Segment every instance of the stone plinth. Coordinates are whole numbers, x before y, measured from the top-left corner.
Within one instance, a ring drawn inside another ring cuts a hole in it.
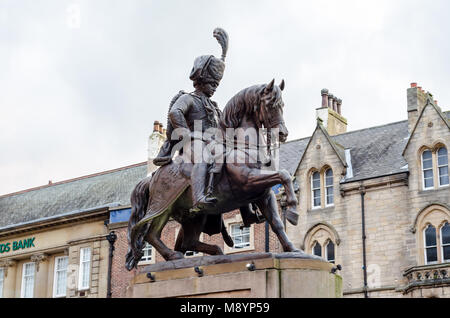
[[[285,253],[281,254],[263,253],[250,254],[209,256],[185,259],[155,264],[141,268],[139,272],[132,280],[127,290],[127,297],[139,298],[186,297],[204,297],[229,298],[233,297],[268,298],[327,298],[342,297],[342,279],[339,275],[331,273],[334,265],[320,258],[302,253]],[[155,281],[148,276],[149,272]]]

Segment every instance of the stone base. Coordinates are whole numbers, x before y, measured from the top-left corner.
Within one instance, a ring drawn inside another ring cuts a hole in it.
[[[160,263],[141,268],[139,272],[132,280],[127,290],[127,297],[139,298],[190,297],[206,298],[210,297],[221,298],[245,297],[256,298],[329,298],[342,297],[342,279],[339,275],[331,273],[334,265],[320,258],[302,253],[284,253],[280,254],[264,253],[249,254],[210,256],[198,257]],[[195,267],[202,273],[196,273]],[[150,278],[148,274],[153,277],[154,281]]]

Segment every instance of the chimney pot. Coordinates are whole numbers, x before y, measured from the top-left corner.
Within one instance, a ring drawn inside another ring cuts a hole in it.
[[[436,99],[434,102],[436,106],[438,105],[438,101]]]
[[[328,89],[323,89],[321,90],[322,100],[322,106],[320,107],[324,108],[328,107]]]
[[[341,114],[341,109],[342,103],[342,99],[338,99],[337,102],[337,110],[338,114],[342,115]]]
[[[335,97],[333,103],[333,109],[336,113],[337,111],[337,105],[338,99],[339,98]]]
[[[417,83],[413,82],[415,83],[411,83],[411,88],[416,88],[417,87]]]
[[[333,109],[334,97],[335,99],[334,95],[330,94],[328,97],[328,107],[332,109]]]
[[[159,125],[158,129],[159,133],[163,134],[163,124],[161,123],[159,123]]]

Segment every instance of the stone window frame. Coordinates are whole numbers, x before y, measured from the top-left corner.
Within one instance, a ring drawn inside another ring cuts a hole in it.
[[[325,244],[323,248],[325,255],[324,253],[324,257],[328,262],[335,263],[336,261],[336,245],[330,238]],[[334,256],[333,260],[329,260],[328,253],[328,246],[331,242],[334,246],[333,247],[334,252]]]
[[[52,296],[54,298],[63,298],[67,297],[67,287],[69,276],[68,278],[69,270],[69,257],[66,255],[55,255],[53,258],[53,265],[54,263],[53,270],[53,280],[52,287],[53,285]],[[56,286],[57,280],[56,282],[57,264],[57,259],[59,259],[60,258],[65,258],[67,259],[66,276],[67,274],[66,281],[66,289],[64,295],[61,294],[61,295],[56,294]]]
[[[444,228],[446,224],[449,224],[450,226],[450,222],[444,222],[439,230],[440,240],[441,250],[442,262],[445,263],[450,262],[450,259],[444,259],[444,247],[450,246],[450,243],[448,243],[444,244],[443,241],[442,229]]]
[[[0,298],[3,298],[3,293],[5,277],[5,271],[3,267],[0,267]]]
[[[439,259],[438,248],[439,248],[438,241],[437,229],[436,228],[433,224],[429,223],[428,222],[422,232],[423,240],[424,261],[425,266],[426,265],[437,264],[439,263]],[[431,227],[433,228],[435,233],[434,232],[435,245],[427,245],[426,238],[426,231]],[[435,248],[436,250],[436,261],[428,261],[427,254],[427,249],[431,249],[429,248]]]
[[[443,142],[439,141],[434,144],[434,145],[430,147],[425,145],[420,148],[418,153],[419,157],[418,161],[420,168],[420,186],[423,191],[429,191],[436,190],[448,187],[450,187],[450,183],[445,185],[440,185],[440,180],[438,158],[438,151],[444,147],[447,151],[447,157],[448,155],[448,148]],[[426,188],[425,185],[424,169],[423,164],[423,155],[426,151],[430,151],[432,155],[432,164],[433,182],[433,186]],[[447,165],[448,167],[449,158],[447,158]]]
[[[250,246],[242,248],[237,249],[233,247],[229,247],[228,245],[224,244],[224,253],[227,254],[231,254],[243,252],[254,251],[255,249],[255,244],[254,225],[253,223],[250,227]],[[238,214],[233,217],[228,219],[224,219],[224,225],[232,238],[231,230],[231,226],[234,225],[238,224],[242,225],[243,223],[242,218],[240,214]]]
[[[447,187],[450,185],[450,181],[448,184],[441,185],[441,179],[440,170],[439,168],[443,167],[447,167],[447,178],[448,176],[449,159],[448,156],[448,149],[444,146],[443,145],[437,149],[436,152],[436,158],[437,174],[438,184],[439,188]],[[441,149],[445,149],[447,152],[447,164],[445,165],[440,166],[439,163],[439,152]]]
[[[155,264],[156,262],[156,254],[155,249],[152,245],[147,242],[145,242],[146,244],[143,249],[143,250],[147,247],[147,243],[151,248],[151,259],[149,260],[141,260],[138,262],[138,266],[145,265]]]
[[[309,210],[317,210],[327,208],[331,208],[335,206],[335,175],[334,170],[329,164],[324,164],[321,169],[311,168],[308,173],[309,201]],[[314,206],[314,195],[313,191],[318,189],[316,188],[313,189],[313,176],[317,171],[320,176],[320,206]],[[329,187],[333,187],[333,204],[327,204],[327,191]],[[331,169],[333,181],[331,186],[326,186],[326,172]]]
[[[338,247],[341,242],[340,238],[334,227],[327,223],[322,222],[316,224],[309,229],[304,237],[304,241],[302,247],[306,252],[314,255],[313,250],[316,243],[319,243],[321,247],[321,257],[325,259],[326,255],[326,247],[330,241],[334,243],[334,263],[336,263],[340,256]],[[321,236],[317,237],[319,233]]]
[[[450,208],[444,205],[438,204],[431,204],[420,211],[416,217],[413,227],[411,228],[412,232],[416,234],[417,248],[418,246],[417,260],[419,265],[427,265],[444,263],[443,258],[443,253],[441,233],[441,229],[446,223],[450,223]],[[427,263],[426,258],[425,243],[424,230],[431,224],[436,230],[437,256],[438,262]]]
[[[33,271],[33,279],[32,296],[27,298],[33,298],[35,293],[36,279],[36,263],[32,261],[30,262],[24,262],[22,265],[22,270],[21,277],[22,277],[21,281],[20,298],[25,298],[25,288],[24,290],[25,284],[25,269],[26,265],[32,265],[34,270]]]
[[[79,265],[78,275],[77,290],[80,291],[85,291],[90,289],[91,285],[92,274],[93,254],[93,246],[89,245],[86,245],[80,246],[79,251],[79,260],[78,267]],[[81,286],[82,280],[82,258],[81,251],[85,249],[89,249],[90,253],[89,262],[89,272],[88,285],[86,286]]]

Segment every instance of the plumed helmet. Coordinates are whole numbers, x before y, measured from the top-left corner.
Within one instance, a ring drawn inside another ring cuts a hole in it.
[[[215,57],[212,55],[204,55],[196,58],[190,75],[190,79],[195,82],[214,82],[218,84],[222,78],[224,73],[225,65],[225,59],[228,48],[228,36],[225,30],[220,28],[216,28],[213,33],[213,35],[218,41],[222,48],[222,56],[220,59]]]

